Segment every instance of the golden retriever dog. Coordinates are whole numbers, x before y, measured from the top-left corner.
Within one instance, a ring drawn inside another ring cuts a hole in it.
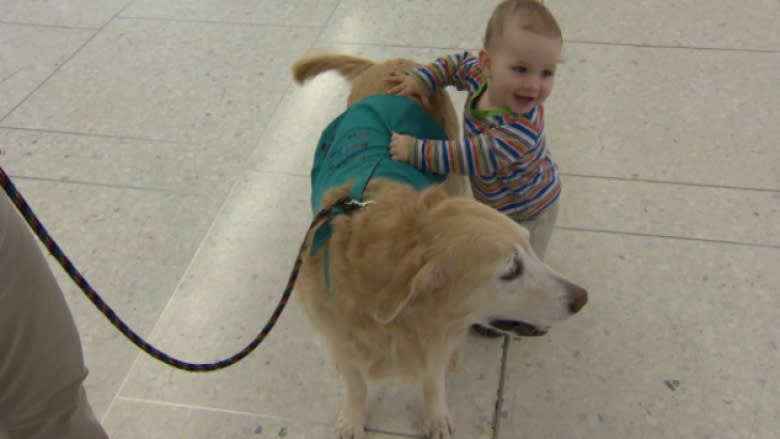
[[[422,388],[426,433],[433,439],[451,439],[454,427],[448,410],[445,383],[446,374],[457,348],[472,324],[485,324],[508,334],[541,335],[552,325],[578,312],[587,302],[587,291],[561,276],[535,256],[529,244],[528,232],[508,217],[466,196],[451,196],[440,183],[419,190],[410,184],[378,176],[371,178],[361,195],[365,207],[333,217],[328,240],[317,250],[306,250],[295,290],[315,328],[321,332],[346,386],[346,398],[337,426],[339,439],[364,439],[368,380],[394,376],[418,381]],[[357,57],[337,54],[319,54],[297,60],[292,70],[298,84],[328,70],[335,70],[352,83],[346,113],[372,96],[387,94],[391,86],[383,80],[390,71],[404,71],[417,64],[401,58],[379,63]],[[431,97],[428,113],[452,139],[458,135],[457,118],[447,94],[442,91]],[[349,194],[355,183],[351,181],[326,189],[321,201],[312,205],[315,212]]]

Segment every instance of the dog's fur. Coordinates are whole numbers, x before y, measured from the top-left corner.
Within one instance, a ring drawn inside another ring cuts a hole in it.
[[[363,439],[368,379],[393,376],[417,380],[422,383],[427,431],[433,439],[450,439],[453,427],[446,403],[445,378],[448,366],[470,325],[480,323],[519,333],[530,327],[539,332],[577,312],[588,301],[585,290],[569,282],[537,258],[529,244],[527,231],[504,215],[467,197],[452,197],[439,185],[418,192],[403,184],[377,178],[369,183],[363,197],[376,203],[347,215],[338,215],[333,221],[329,249],[330,290],[324,286],[324,250],[312,256],[305,254],[296,291],[315,327],[324,335],[336,365],[346,383],[346,400],[338,425],[339,439]],[[300,83],[326,70],[337,70],[352,83],[348,106],[367,96],[388,92],[390,85],[384,79],[391,70],[405,71],[417,63],[400,59],[379,63],[348,55],[321,54],[299,60],[293,67],[294,77]],[[430,112],[453,139],[459,133],[454,109],[445,91],[432,95]],[[349,184],[328,191],[323,203],[327,206],[349,193]]]

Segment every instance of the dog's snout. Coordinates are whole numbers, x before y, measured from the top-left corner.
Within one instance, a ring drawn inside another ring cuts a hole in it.
[[[588,294],[586,290],[576,285],[566,281],[566,288],[568,295],[569,304],[569,309],[573,315],[581,310],[587,303],[588,299]]]

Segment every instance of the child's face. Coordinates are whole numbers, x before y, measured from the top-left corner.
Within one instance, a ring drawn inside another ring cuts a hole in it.
[[[513,26],[506,29],[492,49],[483,49],[480,53],[480,64],[489,78],[488,88],[486,92],[490,106],[494,108],[507,107],[516,113],[523,114],[542,104],[551,93],[554,81],[554,74],[560,58],[562,43],[560,39],[541,35]]]

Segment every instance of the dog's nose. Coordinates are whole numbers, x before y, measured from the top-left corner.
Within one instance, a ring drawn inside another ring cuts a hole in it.
[[[566,282],[566,288],[569,295],[569,308],[572,314],[575,314],[581,310],[586,304],[588,300],[588,294],[586,290],[572,283]]]

